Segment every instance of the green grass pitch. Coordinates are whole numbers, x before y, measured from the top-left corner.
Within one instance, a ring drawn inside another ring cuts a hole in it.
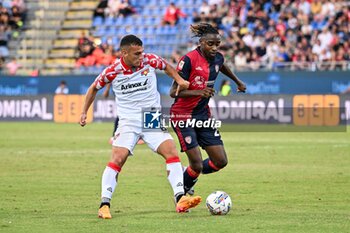
[[[224,132],[222,135],[229,158],[229,165],[223,170],[216,174],[201,176],[196,188],[196,194],[201,195],[204,199],[201,205],[188,214],[177,214],[174,207],[171,188],[166,179],[165,164],[161,157],[151,152],[145,145],[137,146],[134,156],[129,158],[119,178],[119,184],[112,200],[112,220],[97,219],[97,211],[99,204],[101,175],[110,155],[110,146],[107,142],[112,130],[112,123],[92,123],[83,128],[76,124],[32,123],[13,123],[1,122],[0,129],[0,232],[130,232],[299,232],[350,232],[350,133],[234,133]],[[224,190],[232,197],[233,207],[228,216],[211,216],[205,206],[205,197],[215,190]],[[182,153],[181,160],[187,165],[187,157]]]

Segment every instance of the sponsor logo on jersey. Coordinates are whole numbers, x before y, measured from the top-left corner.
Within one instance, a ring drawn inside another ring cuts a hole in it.
[[[178,66],[178,70],[182,70],[185,63],[183,60],[179,62]]]
[[[129,77],[125,77],[127,78],[117,79],[117,82],[121,82],[125,81],[129,79]]]
[[[203,71],[202,67],[199,66],[195,68],[195,70],[202,71]]]
[[[133,83],[125,84],[126,85],[122,84],[121,86],[121,90],[127,90],[127,89],[139,87],[147,85],[148,79],[146,81],[142,82]]]

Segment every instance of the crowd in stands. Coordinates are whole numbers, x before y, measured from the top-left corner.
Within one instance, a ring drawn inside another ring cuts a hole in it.
[[[77,58],[75,66],[80,72],[91,73],[96,73],[96,70],[99,71],[103,70],[105,67],[113,63],[116,58],[120,56],[119,51],[115,51],[113,45],[112,38],[103,43],[99,40],[96,39],[92,36],[87,37],[83,31],[78,41],[77,50]]]
[[[85,32],[82,32],[82,34],[78,40],[76,62],[75,66],[80,72],[95,73],[101,71],[105,67],[113,63],[116,58],[120,56],[120,51],[115,49],[112,36],[105,41],[97,39],[90,35],[89,37],[85,35]],[[107,17],[110,18],[126,17],[136,12],[132,4],[127,0],[100,0],[94,12],[94,17],[100,17],[104,19]]]
[[[15,61],[14,60],[8,61],[9,56],[9,52],[8,45],[10,40],[18,37],[20,30],[23,26],[26,14],[26,8],[24,0],[2,0],[0,3],[0,71],[4,70],[10,74],[15,74],[18,67],[14,65]]]
[[[341,70],[350,69],[350,2],[338,0],[219,0],[207,0],[200,3],[191,14],[186,14],[174,3],[170,3],[168,7],[164,7],[164,14],[161,22],[158,26],[166,25],[175,26],[179,23],[179,19],[190,17],[194,23],[209,22],[218,27],[223,39],[220,49],[229,64],[236,70],[279,69],[285,68],[295,70]],[[136,12],[130,1],[116,0],[102,0],[96,9],[94,16],[109,17],[125,17]],[[80,58],[88,54],[98,54],[84,61],[78,59],[77,66],[94,64],[101,65],[107,64],[108,59],[102,63],[96,57],[107,51],[109,55],[116,57],[112,44],[104,43],[99,46],[94,46],[92,42],[87,46],[83,46]],[[189,41],[187,45],[181,48],[177,48],[168,59],[175,64],[182,55],[196,47],[196,42],[192,41],[189,34]],[[96,52],[90,48],[98,48]]]
[[[338,0],[256,0],[236,1],[213,0],[203,2],[198,11],[193,13],[194,23],[203,22],[210,22],[219,28],[224,39],[220,50],[237,70],[254,70],[263,68],[274,69],[280,69],[288,65],[288,69],[296,70],[303,69],[320,70],[349,69],[350,51],[350,2]],[[188,49],[192,49],[191,45]]]
[[[134,7],[129,0],[100,0],[100,1],[94,12],[94,17],[98,17],[98,16],[103,18],[108,17],[125,17],[135,13],[135,9]]]
[[[178,22],[181,17],[186,17],[187,15],[183,12],[182,12],[180,8],[175,5],[176,4],[172,2],[167,8],[163,17],[162,21],[162,25],[168,25],[175,26]]]

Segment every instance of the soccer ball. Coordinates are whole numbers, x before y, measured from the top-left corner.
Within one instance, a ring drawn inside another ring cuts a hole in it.
[[[206,200],[206,205],[209,211],[212,215],[225,215],[230,211],[232,204],[231,199],[228,194],[222,191],[215,191],[208,196]]]

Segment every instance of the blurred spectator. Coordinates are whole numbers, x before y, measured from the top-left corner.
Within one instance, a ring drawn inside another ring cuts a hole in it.
[[[323,48],[327,48],[332,45],[331,44],[333,39],[333,35],[332,34],[328,29],[328,27],[324,27],[322,30],[322,31],[318,36],[317,38],[319,39],[321,43],[321,47]]]
[[[5,67],[5,59],[4,58],[0,56],[0,73],[2,73],[2,72]]]
[[[203,1],[200,7],[199,8],[199,12],[204,14],[205,15],[209,15],[210,11],[210,7],[207,1]]]
[[[247,58],[243,52],[241,51],[239,51],[237,55],[236,55],[234,59],[234,63],[236,67],[237,70],[244,70],[247,66]]]
[[[219,95],[222,96],[229,96],[231,93],[231,88],[230,81],[228,80],[223,80],[221,84]]]
[[[84,31],[82,31],[81,35],[78,39],[77,51],[75,67],[79,70],[76,70],[81,73],[93,73],[97,71],[101,71],[107,66],[113,63],[116,58],[120,56],[119,51],[114,51],[113,38],[109,36],[106,41],[102,43],[99,39],[95,39],[93,36],[87,37]]]
[[[81,35],[78,39],[77,52],[78,52],[77,56],[76,67],[78,68],[81,66],[90,66],[94,65],[96,60],[92,55],[92,54],[94,50],[94,43],[92,39],[90,39],[86,36],[84,31],[82,31]]]
[[[129,0],[122,0],[122,1],[119,7],[119,15],[123,17],[125,17],[131,14],[135,13],[135,10],[133,6],[132,5]]]
[[[319,14],[321,12],[322,8],[322,4],[320,0],[313,0],[311,3],[311,11],[313,15]]]
[[[8,57],[9,53],[9,51],[7,47],[8,43],[9,39],[10,41],[11,35],[10,30],[5,25],[1,24],[0,25],[0,57]]]
[[[20,13],[24,13],[26,9],[26,6],[24,0],[12,0],[11,7],[17,7]]]
[[[125,17],[133,13],[135,13],[135,10],[133,6],[129,0],[108,0],[107,7],[105,13],[110,17],[119,17],[117,16]]]
[[[6,64],[7,72],[10,75],[16,75],[18,68],[22,67],[20,66],[22,65],[18,64],[16,58],[13,58],[11,61]]]
[[[104,19],[105,17],[105,12],[108,5],[108,0],[100,0],[100,1],[95,10],[94,11],[93,17],[95,18],[96,17],[100,17]]]
[[[106,14],[110,17],[117,17],[119,13],[119,9],[121,2],[121,0],[108,0],[108,4],[107,4],[108,6],[106,10]]]
[[[67,84],[64,80],[62,80],[57,88],[56,87],[55,94],[69,94],[69,90]]]
[[[176,25],[177,24],[180,17],[184,17],[188,16],[183,12],[182,13],[181,9],[176,6],[175,3],[172,2],[168,7],[163,17],[162,25],[166,25],[168,24],[172,26]]]

